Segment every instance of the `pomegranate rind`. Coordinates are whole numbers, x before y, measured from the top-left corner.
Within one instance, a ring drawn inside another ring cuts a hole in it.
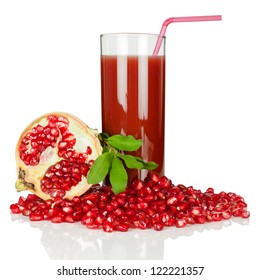
[[[22,140],[31,129],[39,124],[43,126],[47,125],[49,116],[63,117],[69,120],[69,125],[68,130],[76,136],[77,140],[73,149],[82,153],[86,152],[87,147],[91,147],[92,152],[88,156],[86,162],[93,161],[100,155],[102,154],[102,148],[98,136],[98,131],[90,128],[81,120],[74,115],[63,112],[53,112],[41,116],[29,124],[24,130],[20,136],[16,146],[15,155],[17,172],[18,178],[15,186],[16,186],[17,191],[27,190],[35,194],[45,200],[53,198],[50,195],[43,192],[41,188],[41,180],[49,167],[64,159],[59,157],[57,147],[48,147],[41,155],[40,162],[36,165],[26,165],[22,159],[21,161],[19,148],[21,145]],[[72,199],[75,196],[83,195],[92,185],[87,183],[86,177],[82,175],[82,180],[77,185],[72,187],[62,198]]]

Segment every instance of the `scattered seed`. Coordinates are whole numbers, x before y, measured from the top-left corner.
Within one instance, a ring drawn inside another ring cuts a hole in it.
[[[35,195],[30,194],[25,198],[21,196],[18,202],[10,205],[10,209],[13,214],[21,214],[28,217],[32,221],[48,220],[54,223],[61,223],[63,222],[72,223],[80,221],[84,226],[90,229],[102,229],[106,232],[119,231],[125,232],[131,228],[146,229],[152,228],[157,231],[163,230],[165,226],[170,227],[174,226],[180,228],[193,224],[203,224],[207,222],[214,222],[229,219],[233,216],[237,217],[250,218],[250,213],[247,209],[247,205],[242,197],[233,193],[222,192],[218,194],[211,188],[207,189],[205,193],[192,187],[187,188],[182,185],[175,186],[166,176],[160,177],[153,175],[143,180],[138,180],[129,185],[123,193],[115,195],[110,186],[101,187],[100,185],[95,185],[83,195],[75,197],[71,200],[60,197],[45,201]]]

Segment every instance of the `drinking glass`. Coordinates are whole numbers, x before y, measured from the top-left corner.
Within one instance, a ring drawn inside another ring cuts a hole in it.
[[[138,139],[142,139],[143,143],[142,147],[137,151],[130,154],[140,157],[146,161],[155,161],[159,166],[153,171],[161,177],[164,173],[164,147],[165,125],[165,37],[162,38],[162,44],[158,54],[153,55],[154,49],[159,35],[154,34],[127,33],[113,33],[101,35],[101,86],[102,120],[102,131],[112,135],[116,134],[131,135]],[[148,170],[134,170],[130,169],[128,173],[130,183],[134,179],[143,179],[147,176]]]

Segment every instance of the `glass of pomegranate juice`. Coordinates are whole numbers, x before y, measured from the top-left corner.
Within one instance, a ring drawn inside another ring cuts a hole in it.
[[[102,107],[102,130],[110,135],[118,134],[127,135],[131,135],[138,139],[142,139],[144,145],[133,154],[139,157],[146,161],[153,161],[159,165],[154,171],[160,176],[164,174],[164,144],[165,122],[165,37],[163,37],[161,48],[158,54],[152,55],[159,35],[152,34],[129,33],[114,33],[101,35],[101,85]],[[130,183],[134,179],[144,179],[149,171],[143,169],[137,170],[131,169],[128,173]]]

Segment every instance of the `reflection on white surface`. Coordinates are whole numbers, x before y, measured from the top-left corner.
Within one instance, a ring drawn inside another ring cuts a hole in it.
[[[26,222],[33,228],[36,228],[42,231],[41,242],[47,253],[50,259],[61,260],[146,260],[159,260],[164,258],[164,242],[168,239],[175,239],[181,237],[188,237],[196,233],[200,233],[211,230],[219,230],[224,227],[230,226],[234,222],[244,225],[249,224],[249,220],[239,218],[217,222],[208,223],[201,225],[191,225],[181,229],[173,227],[164,229],[163,231],[133,229],[126,232],[118,232],[106,233],[101,230],[94,230],[88,229],[79,223],[75,224],[54,224],[48,221],[36,222],[29,222],[27,217],[12,215],[13,221]]]

